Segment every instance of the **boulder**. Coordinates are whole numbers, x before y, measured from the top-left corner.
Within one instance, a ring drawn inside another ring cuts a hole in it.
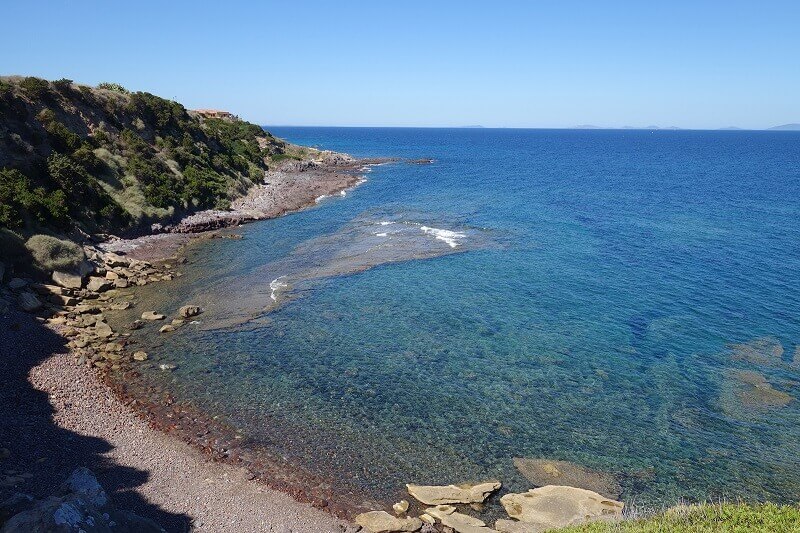
[[[124,257],[114,253],[108,253],[102,258],[105,264],[110,267],[126,267],[130,265],[131,261]]]
[[[496,481],[491,481],[475,484],[448,485],[446,486],[423,486],[411,484],[407,484],[407,488],[410,495],[421,502],[427,505],[458,504],[461,503],[466,504],[483,502],[493,492],[497,490],[501,487],[501,483]]]
[[[41,295],[62,295],[70,293],[71,291],[57,285],[44,284],[38,283],[32,283],[30,286],[34,291]]]
[[[137,319],[132,322],[128,327],[128,329],[133,330],[137,330],[143,327],[144,326],[144,322],[140,320]]]
[[[8,285],[10,289],[14,290],[18,290],[23,288],[27,286],[28,282],[23,279],[19,278],[13,278],[9,281]]]
[[[19,293],[17,297],[19,306],[23,311],[28,312],[33,312],[38,310],[42,307],[42,303],[35,294],[29,291],[24,291]]]
[[[51,277],[53,282],[62,287],[70,289],[80,289],[82,286],[82,277],[79,275],[71,273],[58,271],[54,271]]]
[[[142,312],[141,318],[144,320],[148,320],[153,321],[158,320],[162,320],[166,317],[164,316],[166,315],[158,313],[154,311],[147,311],[143,313]]]
[[[139,361],[144,361],[148,359],[148,355],[146,352],[142,351],[137,351],[132,356],[134,360]]]
[[[176,330],[176,327],[170,324],[164,324],[159,330],[160,333],[164,333],[173,332]]]
[[[113,335],[113,331],[111,327],[106,323],[102,321],[97,321],[94,327],[94,331],[97,336],[101,338],[108,338]]]
[[[114,310],[126,310],[132,307],[133,306],[132,302],[128,301],[124,301],[120,302],[114,303],[109,306],[109,309]]]
[[[422,527],[422,521],[418,518],[409,517],[403,518],[396,517],[384,511],[371,511],[357,515],[354,521],[366,530],[372,533],[414,532],[418,530]]]
[[[444,526],[451,528],[458,533],[495,533],[494,530],[486,526],[484,522],[472,516],[457,512],[455,507],[448,505],[441,505],[424,510],[425,513],[441,521]]]
[[[116,289],[117,288],[127,288],[129,285],[129,281],[124,278],[114,279],[113,283]]]
[[[99,277],[90,277],[86,286],[88,290],[95,292],[105,292],[113,287],[113,283],[105,278]]]
[[[535,527],[540,527],[541,531],[581,524],[598,520],[613,521],[621,518],[624,504],[589,490],[566,486],[549,485],[541,488],[532,489],[525,493],[510,493],[501,497],[501,503],[510,517],[531,526],[527,530],[521,529],[516,531],[536,531]]]
[[[105,278],[108,280],[112,281],[116,280],[120,278],[119,274],[114,271],[110,270],[107,270],[105,274]]]
[[[184,318],[188,318],[196,316],[202,313],[203,309],[198,306],[194,305],[187,305],[181,307],[178,312],[179,315]]]

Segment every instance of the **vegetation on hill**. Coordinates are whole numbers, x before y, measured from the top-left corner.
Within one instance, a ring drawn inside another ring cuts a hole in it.
[[[800,531],[800,507],[791,505],[778,505],[770,503],[756,505],[725,503],[718,504],[690,505],[675,507],[653,517],[612,523],[598,522],[562,529],[561,533],[713,533],[755,532],[770,533],[795,532]]]
[[[104,83],[95,88],[78,85],[67,79],[48,81],[33,77],[0,77],[0,227],[24,236],[45,232],[65,234],[77,229],[91,233],[124,231],[199,209],[227,207],[230,200],[261,180],[268,165],[285,157],[287,145],[256,125],[235,119],[206,118],[184,108],[181,104],[144,92],[130,92],[118,84]]]

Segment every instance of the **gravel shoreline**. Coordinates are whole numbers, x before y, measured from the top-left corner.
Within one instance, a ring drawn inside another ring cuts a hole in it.
[[[348,531],[349,525],[307,504],[298,503],[286,494],[250,482],[244,469],[209,461],[199,452],[188,445],[150,427],[126,406],[90,371],[75,365],[74,356],[63,353],[54,355],[31,369],[29,377],[32,386],[46,394],[53,409],[52,422],[82,437],[105,440],[111,446],[103,457],[124,469],[134,469],[147,473],[147,479],[134,490],[139,496],[168,513],[187,516],[192,530],[214,532],[284,531],[316,533]],[[119,506],[147,516],[147,509],[136,509],[136,502],[124,493],[113,496]],[[170,530],[179,524],[162,525]],[[102,483],[104,476],[102,471],[99,476]],[[115,484],[106,482],[111,489]]]
[[[77,352],[70,351],[60,326],[46,323],[46,317],[10,310],[0,313],[0,363],[5,367],[4,387],[0,387],[0,463],[0,502],[15,493],[27,493],[38,499],[46,497],[78,466],[91,469],[118,507],[155,521],[168,531],[336,533],[361,529],[307,504],[296,501],[290,495],[252,481],[253,475],[243,467],[215,462],[190,445],[156,429],[152,422],[141,417],[105,383],[98,371],[86,368]],[[235,202],[231,211],[198,213],[157,234],[130,240],[117,239],[104,243],[99,247],[124,253],[130,259],[162,260],[175,255],[192,239],[213,237],[212,230],[277,216],[312,205],[320,196],[337,194],[360,183],[365,167],[387,160],[359,160],[340,154],[322,152],[318,161],[291,162],[266,176],[266,181]]]

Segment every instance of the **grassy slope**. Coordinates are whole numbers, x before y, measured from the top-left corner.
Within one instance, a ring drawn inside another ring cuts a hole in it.
[[[204,119],[176,102],[139,92],[131,93],[118,86],[106,85],[96,88],[74,84],[69,80],[47,81],[36,78],[0,77],[0,228],[7,228],[25,236],[40,232],[67,234],[77,228],[90,232],[118,232],[200,209],[222,207],[260,180],[270,164],[287,156],[287,145],[253,124],[236,120]]]
[[[559,530],[560,533],[659,533],[668,532],[672,533],[761,532],[765,533],[800,532],[800,507],[785,505],[766,504],[756,505],[723,503],[675,507],[665,512],[650,518],[624,521],[617,523],[596,523]]]

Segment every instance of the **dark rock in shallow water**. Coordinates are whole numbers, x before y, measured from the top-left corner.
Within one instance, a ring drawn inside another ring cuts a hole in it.
[[[566,461],[553,460],[534,458],[513,458],[514,465],[524,477],[534,485],[538,487],[549,485],[567,485],[600,493],[607,497],[618,498],[622,491],[620,484],[614,475],[606,472],[596,471],[577,464]]]
[[[88,533],[163,533],[165,530],[152,521],[129,512],[115,509],[106,493],[90,470],[80,467],[74,471],[63,485],[51,497],[37,502],[21,499],[16,503],[28,508],[10,518],[2,529],[2,533],[28,533],[34,531],[65,533],[81,532]]]

